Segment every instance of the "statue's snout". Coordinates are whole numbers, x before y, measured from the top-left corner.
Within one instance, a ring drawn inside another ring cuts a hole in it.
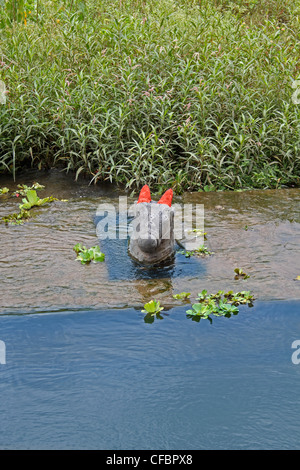
[[[160,239],[159,241],[157,238],[149,236],[148,238],[139,238],[138,241],[138,245],[140,249],[144,252],[149,253],[153,253],[158,247],[160,243]]]

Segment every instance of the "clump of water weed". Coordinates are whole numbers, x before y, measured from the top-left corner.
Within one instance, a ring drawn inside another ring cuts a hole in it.
[[[22,185],[18,185],[18,190],[13,193],[13,197],[14,196],[18,197],[23,196],[21,205],[19,203],[19,212],[18,212],[2,217],[2,221],[6,224],[13,225],[21,225],[27,220],[31,217],[30,209],[34,207],[39,207],[46,204],[54,201],[58,201],[58,199],[52,196],[43,198],[39,198],[36,190],[40,189],[44,189],[44,187],[38,183],[34,183],[32,186]]]
[[[214,294],[208,294],[207,290],[204,290],[198,294],[198,303],[194,303],[191,309],[186,311],[187,317],[198,322],[202,319],[207,319],[212,323],[212,316],[218,317],[223,316],[228,318],[239,313],[239,305],[247,305],[251,308],[253,306],[254,296],[248,291],[243,291],[235,293],[232,291],[225,292],[221,290]]]
[[[100,248],[99,246],[95,246],[90,248],[89,249],[79,243],[77,243],[73,248],[73,249],[77,255],[76,261],[77,260],[81,261],[81,264],[89,264],[92,262],[96,263],[97,262],[103,262],[105,259],[105,254],[101,252]]]

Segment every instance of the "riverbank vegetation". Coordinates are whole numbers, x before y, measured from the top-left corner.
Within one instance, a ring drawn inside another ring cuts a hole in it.
[[[296,81],[300,76],[300,2],[293,0],[232,1],[226,0],[85,0],[44,0],[0,0],[0,77],[8,92],[0,105],[0,172],[11,172],[13,176],[28,165],[42,169],[55,166],[74,172],[75,176],[86,175],[91,182],[107,180],[119,183],[132,190],[146,183],[161,192],[171,186],[177,194],[187,190],[266,188],[300,185],[300,158],[299,153],[300,85]]]

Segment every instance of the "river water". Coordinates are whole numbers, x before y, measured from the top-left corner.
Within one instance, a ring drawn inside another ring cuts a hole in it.
[[[40,197],[52,195],[69,202],[58,201],[34,210],[35,216],[22,226],[0,225],[2,252],[0,263],[1,287],[0,310],[0,339],[5,345],[5,363],[0,364],[0,386],[1,448],[189,449],[249,449],[253,448],[284,449],[299,447],[298,429],[300,364],[292,360],[292,343],[300,338],[300,281],[294,280],[300,273],[300,189],[185,194],[175,198],[175,202],[204,204],[206,245],[215,254],[204,258],[186,258],[178,252],[171,269],[156,271],[153,276],[134,269],[123,245],[101,244],[107,257],[105,262],[84,266],[78,262],[72,248],[78,242],[91,246],[97,245],[95,218],[99,204],[108,203],[117,204],[119,196],[124,194],[108,184],[89,187],[85,181],[75,183],[72,178],[56,171],[45,174],[30,173],[15,183],[8,179],[0,178],[0,186],[15,190],[17,183],[32,184],[35,180],[46,186]],[[172,298],[172,293],[190,292],[192,300],[203,289],[213,292],[220,290],[250,290],[256,298],[253,308],[241,307],[238,316],[196,323],[186,317],[187,304]],[[165,307],[163,318],[145,324],[141,309],[144,303],[154,298]],[[16,211],[19,199],[0,195],[0,217]],[[246,280],[235,280],[233,270],[238,267],[251,276]]]

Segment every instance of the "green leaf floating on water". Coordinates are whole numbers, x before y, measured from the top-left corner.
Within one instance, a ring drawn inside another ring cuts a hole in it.
[[[23,204],[20,204],[19,208],[21,209],[28,210],[35,206],[40,206],[49,202],[51,202],[58,199],[51,196],[50,197],[42,198],[42,199],[37,196],[37,194],[36,190],[28,190],[27,192],[26,190],[26,195],[27,199],[25,198],[22,199]]]
[[[245,273],[242,269],[238,268],[237,268],[233,271],[236,273],[235,278],[236,280],[241,279],[248,279],[250,276]]]
[[[190,297],[191,293],[182,292],[178,294],[174,294],[173,297],[175,299],[188,299]]]
[[[213,254],[213,252],[209,251],[207,247],[205,245],[201,245],[200,247],[196,249],[191,251],[187,250],[180,250],[179,253],[185,255],[186,258],[189,258],[193,256],[208,256]]]
[[[151,300],[151,301],[145,304],[144,307],[145,310],[142,310],[142,313],[146,313],[154,315],[156,315],[157,314],[165,308],[161,307],[160,306],[160,302],[155,300]]]
[[[2,220],[6,223],[4,224],[17,225],[21,225],[25,222],[24,221],[30,218],[30,215],[28,211],[23,209],[18,213],[14,213],[7,216],[2,217]]]
[[[0,195],[5,194],[7,194],[9,191],[9,189],[5,187],[4,188],[0,188]]]
[[[206,289],[198,294],[198,300],[199,302],[192,305],[192,309],[186,311],[188,318],[197,319],[209,319],[211,322],[211,315],[229,317],[232,315],[237,315],[239,312],[238,305],[243,304],[248,304],[249,308],[253,306],[254,297],[250,293],[249,291],[243,291],[236,293],[232,291],[225,293],[221,290],[214,294],[208,294]]]
[[[42,189],[45,187],[38,183],[34,183],[30,188],[26,185],[18,185],[19,190],[13,193],[14,196],[19,197],[20,195],[25,196],[22,200],[22,204],[19,205],[20,213],[15,213],[1,218],[6,224],[15,225],[20,225],[24,223],[31,216],[29,210],[33,207],[37,206],[37,207],[53,201],[58,201],[58,199],[52,196],[43,198],[38,198],[36,190]],[[8,192],[10,190],[7,188],[2,188],[0,191],[0,195]]]
[[[94,263],[99,262],[103,262],[105,259],[105,254],[101,252],[100,247],[98,246],[92,247],[88,249],[84,246],[83,246],[79,243],[77,243],[73,248],[73,249],[77,255],[76,259],[81,261],[81,264],[88,264],[93,261]]]

